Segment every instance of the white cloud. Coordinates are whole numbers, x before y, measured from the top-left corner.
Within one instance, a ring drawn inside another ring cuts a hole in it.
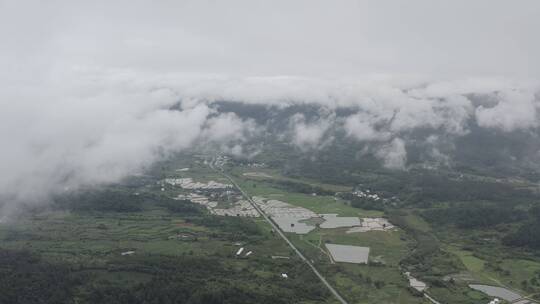
[[[252,132],[253,133],[258,131],[255,123],[251,120],[243,120],[233,113],[224,113],[217,116],[209,118],[207,122],[203,134],[204,140],[221,142],[225,139],[230,142],[239,141],[244,140],[248,132]]]
[[[498,93],[498,104],[492,107],[488,108],[481,106],[476,109],[476,118],[480,127],[495,128],[505,131],[510,131],[518,129],[527,129],[539,127],[539,120],[538,113],[540,106],[540,100],[536,99],[534,95],[530,92],[526,92],[515,90],[510,91],[506,91]]]
[[[362,112],[346,117],[344,124],[344,128],[348,136],[352,137],[360,141],[384,141],[388,139],[390,135],[390,133],[386,131],[379,131],[375,129],[376,125],[381,119]]]
[[[22,87],[13,87],[2,95],[0,117],[0,141],[5,143],[0,153],[0,194],[9,209],[19,202],[35,203],[45,200],[48,195],[81,186],[115,182],[128,175],[142,170],[147,166],[173,152],[188,148],[201,141],[210,141],[219,145],[234,141],[241,142],[253,123],[242,120],[232,114],[216,114],[205,103],[192,104],[179,110],[168,109],[180,99],[172,89],[157,88],[152,81],[145,81],[137,75],[123,75],[104,73],[92,75],[97,81],[81,81],[87,74],[76,72],[66,79],[66,83],[58,83],[52,80],[26,90]]]
[[[407,152],[405,148],[405,141],[399,138],[394,138],[391,142],[380,147],[376,150],[375,155],[378,158],[382,160],[384,166],[391,169],[404,169],[407,161]]]
[[[317,148],[324,146],[328,143],[327,139],[332,139],[327,136],[327,132],[333,123],[333,117],[328,117],[320,118],[312,122],[307,123],[303,114],[297,114],[292,117],[291,122],[293,134],[293,143],[303,150],[307,150]],[[326,143],[322,141],[326,139]]]

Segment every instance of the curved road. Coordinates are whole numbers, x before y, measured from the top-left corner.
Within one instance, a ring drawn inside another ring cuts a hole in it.
[[[316,268],[296,247],[287,237],[279,227],[266,215],[244,190],[227,174],[221,170],[214,168],[212,159],[210,163],[210,168],[218,172],[230,181],[242,194],[250,203],[261,215],[272,227],[279,235],[293,250],[302,261],[308,265],[315,274],[327,288],[335,297],[341,304],[348,304],[348,302],[340,296],[340,295],[328,282],[325,278]]]

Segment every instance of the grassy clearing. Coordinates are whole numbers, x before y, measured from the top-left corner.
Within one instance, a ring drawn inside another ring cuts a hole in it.
[[[407,223],[416,229],[423,232],[428,232],[432,230],[430,224],[427,222],[421,217],[413,213],[409,212],[406,216]]]
[[[323,183],[314,180],[303,178],[294,178],[288,177],[281,175],[280,171],[276,169],[261,168],[237,167],[232,170],[232,174],[238,177],[242,178],[256,181],[273,180],[278,180],[296,182],[304,183],[314,187],[319,187],[326,190],[330,191],[339,192],[348,192],[352,190],[352,187],[331,184]],[[243,173],[250,173],[253,172],[263,173],[269,176],[247,176]]]
[[[475,256],[473,256],[473,253],[469,251],[457,249],[455,248],[450,248],[448,251],[458,256],[468,270],[474,273],[479,273],[483,271],[484,271],[484,267],[486,263],[487,262]]]
[[[370,260],[381,262],[389,266],[393,266],[397,267],[400,260],[407,254],[409,243],[401,238],[403,231],[390,231],[388,232],[376,231],[346,234],[347,228],[338,228],[336,229],[317,229],[304,236],[303,239],[313,244],[317,244],[321,243],[323,248],[325,243],[329,243],[360,246],[370,247]]]
[[[344,201],[335,198],[331,196],[314,196],[298,193],[288,193],[284,198],[284,200],[294,205],[306,208],[318,213],[335,213],[341,216],[366,216],[364,217],[382,216],[383,212],[372,210],[366,210],[355,208],[350,206]]]

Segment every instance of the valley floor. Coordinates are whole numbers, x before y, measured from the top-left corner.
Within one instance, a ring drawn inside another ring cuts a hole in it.
[[[518,294],[519,298],[507,299],[508,303],[533,303],[534,290],[522,283],[540,274],[540,262],[534,256],[523,254],[513,256],[494,243],[481,247],[460,234],[458,230],[439,229],[423,219],[418,208],[403,208],[397,211],[367,210],[352,206],[342,193],[377,200],[390,200],[381,193],[306,179],[287,177],[263,165],[239,165],[224,158],[194,157],[189,156],[172,161],[147,178],[135,178],[129,183],[112,187],[126,203],[124,211],[105,205],[81,205],[71,202],[76,207],[41,210],[0,224],[0,249],[3,253],[0,267],[5,277],[17,277],[21,284],[26,283],[8,263],[12,259],[28,253],[34,258],[17,259],[26,267],[35,267],[27,259],[37,259],[41,265],[62,265],[66,269],[60,281],[69,292],[58,291],[53,295],[66,300],[58,303],[92,303],[98,300],[102,303],[143,303],[152,289],[167,295],[167,300],[191,303],[207,303],[210,298],[227,303],[337,303],[343,297],[342,303],[488,303],[495,297],[469,287],[472,283],[507,288]],[[486,238],[492,231],[480,231],[477,238]],[[236,293],[244,293],[245,299],[233,298]],[[312,268],[323,277],[328,285],[317,277]],[[424,247],[435,246],[423,255]],[[4,288],[14,288],[0,280]],[[279,234],[291,242],[292,248]],[[140,202],[134,208],[132,201]],[[429,268],[418,266],[423,263]]]

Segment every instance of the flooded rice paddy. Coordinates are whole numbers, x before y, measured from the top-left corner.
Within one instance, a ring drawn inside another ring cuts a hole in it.
[[[469,287],[476,290],[483,292],[489,295],[490,296],[500,298],[510,302],[512,302],[522,298],[522,296],[512,291],[502,287],[491,286],[487,285],[474,284],[470,284]]]
[[[342,262],[362,264],[362,263],[367,264],[368,262],[370,247],[364,247],[348,245],[326,244],[326,246],[332,256],[333,260],[337,262]]]

